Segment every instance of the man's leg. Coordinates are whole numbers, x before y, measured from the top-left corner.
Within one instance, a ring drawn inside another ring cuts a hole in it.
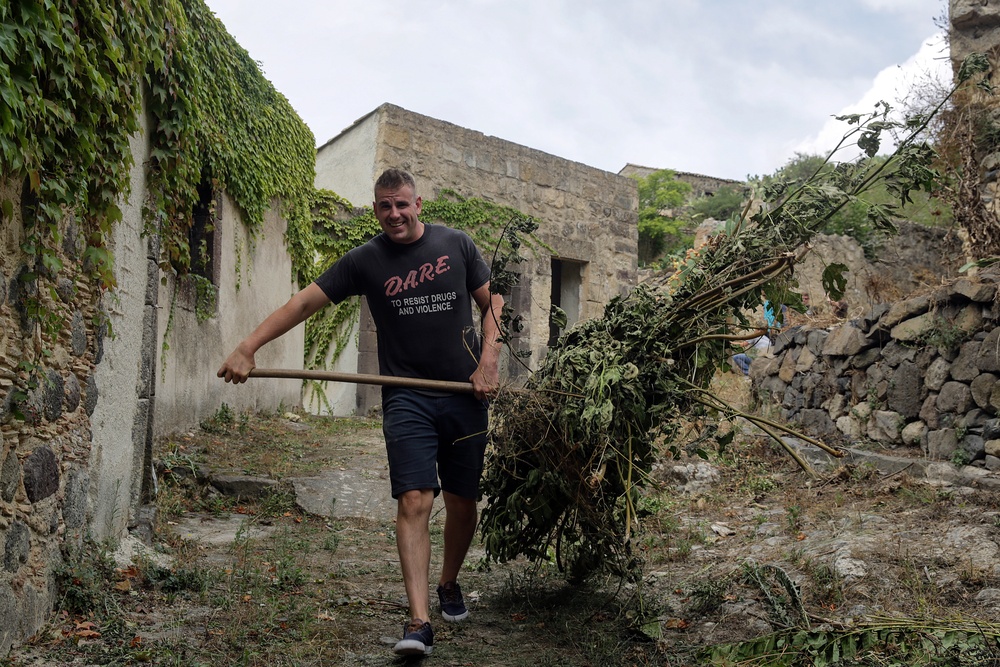
[[[446,511],[444,534],[444,548],[442,570],[439,585],[456,581],[474,536],[477,523],[477,508],[475,499],[466,499],[446,491],[442,493]]]
[[[405,491],[398,499],[396,528],[398,549],[405,588],[410,608],[411,618],[426,621],[430,620],[429,603],[429,568],[431,551],[429,533],[429,520],[435,493],[429,489]]]

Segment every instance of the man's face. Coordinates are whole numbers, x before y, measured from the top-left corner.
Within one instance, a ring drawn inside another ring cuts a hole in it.
[[[401,244],[409,244],[415,242],[423,235],[423,225],[418,218],[421,211],[422,201],[420,197],[416,197],[412,188],[405,184],[398,188],[377,190],[374,205],[374,211],[383,231],[391,241]]]

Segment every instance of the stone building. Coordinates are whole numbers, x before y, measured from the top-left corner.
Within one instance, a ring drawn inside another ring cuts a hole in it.
[[[520,269],[522,282],[508,298],[526,325],[515,345],[531,353],[528,362],[534,368],[555,333],[550,322],[550,305],[557,305],[567,313],[569,322],[600,316],[609,300],[627,292],[637,281],[637,189],[633,180],[384,103],[318,149],[315,186],[332,190],[356,204],[367,204],[373,200],[372,185],[378,174],[387,167],[402,167],[414,174],[420,195],[427,201],[443,189],[509,206],[540,221],[538,236],[549,250],[533,255]],[[338,370],[377,373],[374,331],[364,310],[357,349],[340,355]],[[378,388],[333,386],[327,396],[337,413],[364,412],[377,403]],[[506,368],[507,377],[517,377],[520,366],[512,363]]]
[[[676,179],[692,186],[691,197],[694,198],[711,195],[721,188],[727,186],[739,186],[744,184],[740,181],[715,177],[694,173],[673,170]],[[629,163],[617,173],[622,176],[644,178],[661,169],[642,166]]]

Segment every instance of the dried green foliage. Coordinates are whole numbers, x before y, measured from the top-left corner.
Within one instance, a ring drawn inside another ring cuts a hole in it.
[[[893,122],[888,104],[880,103],[872,114],[843,117],[852,127],[840,145],[855,142],[867,152],[861,160],[818,171],[802,182],[775,181],[768,184],[740,217],[700,250],[691,250],[667,282],[658,288],[644,285],[609,303],[602,318],[580,322],[562,336],[527,383],[528,392],[505,392],[495,401],[492,445],[483,490],[487,501],[480,526],[488,560],[504,562],[522,555],[534,561],[554,559],[573,581],[601,571],[637,579],[640,566],[630,546],[638,496],[659,453],[655,444],[660,438],[670,448],[678,418],[709,409],[751,420],[781,443],[779,431],[791,432],[787,427],[736,410],[711,395],[706,388],[718,369],[726,366],[732,340],[748,337],[733,330],[750,326],[742,313],[759,305],[762,291],[770,302],[802,306],[788,288],[797,250],[846,204],[863,201],[862,194],[875,183],[883,183],[902,206],[915,190],[932,188],[937,175],[930,166],[934,150],[918,138],[928,120]],[[874,160],[884,132],[902,130],[909,132],[889,158]],[[867,210],[873,225],[892,230],[895,205],[870,205]]]

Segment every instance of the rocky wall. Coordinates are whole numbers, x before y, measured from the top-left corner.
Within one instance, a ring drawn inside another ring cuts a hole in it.
[[[852,445],[869,442],[933,459],[1000,469],[1000,322],[1000,306],[997,302],[999,274],[985,273],[978,276],[957,278],[931,291],[892,303],[875,306],[866,315],[825,328],[794,326],[778,335],[770,352],[754,360],[749,371],[755,392],[762,405],[777,407],[782,418],[831,445]]]
[[[94,370],[102,354],[103,336],[99,289],[80,271],[83,240],[71,215],[63,224],[60,254],[67,268],[54,275],[31,265],[19,247],[25,216],[31,215],[30,197],[22,197],[19,185],[7,183],[3,195],[22,204],[0,222],[0,430],[0,656],[13,644],[33,633],[47,618],[55,599],[54,572],[63,561],[63,553],[82,544],[88,515],[89,461],[92,440],[90,418],[98,401]]]

